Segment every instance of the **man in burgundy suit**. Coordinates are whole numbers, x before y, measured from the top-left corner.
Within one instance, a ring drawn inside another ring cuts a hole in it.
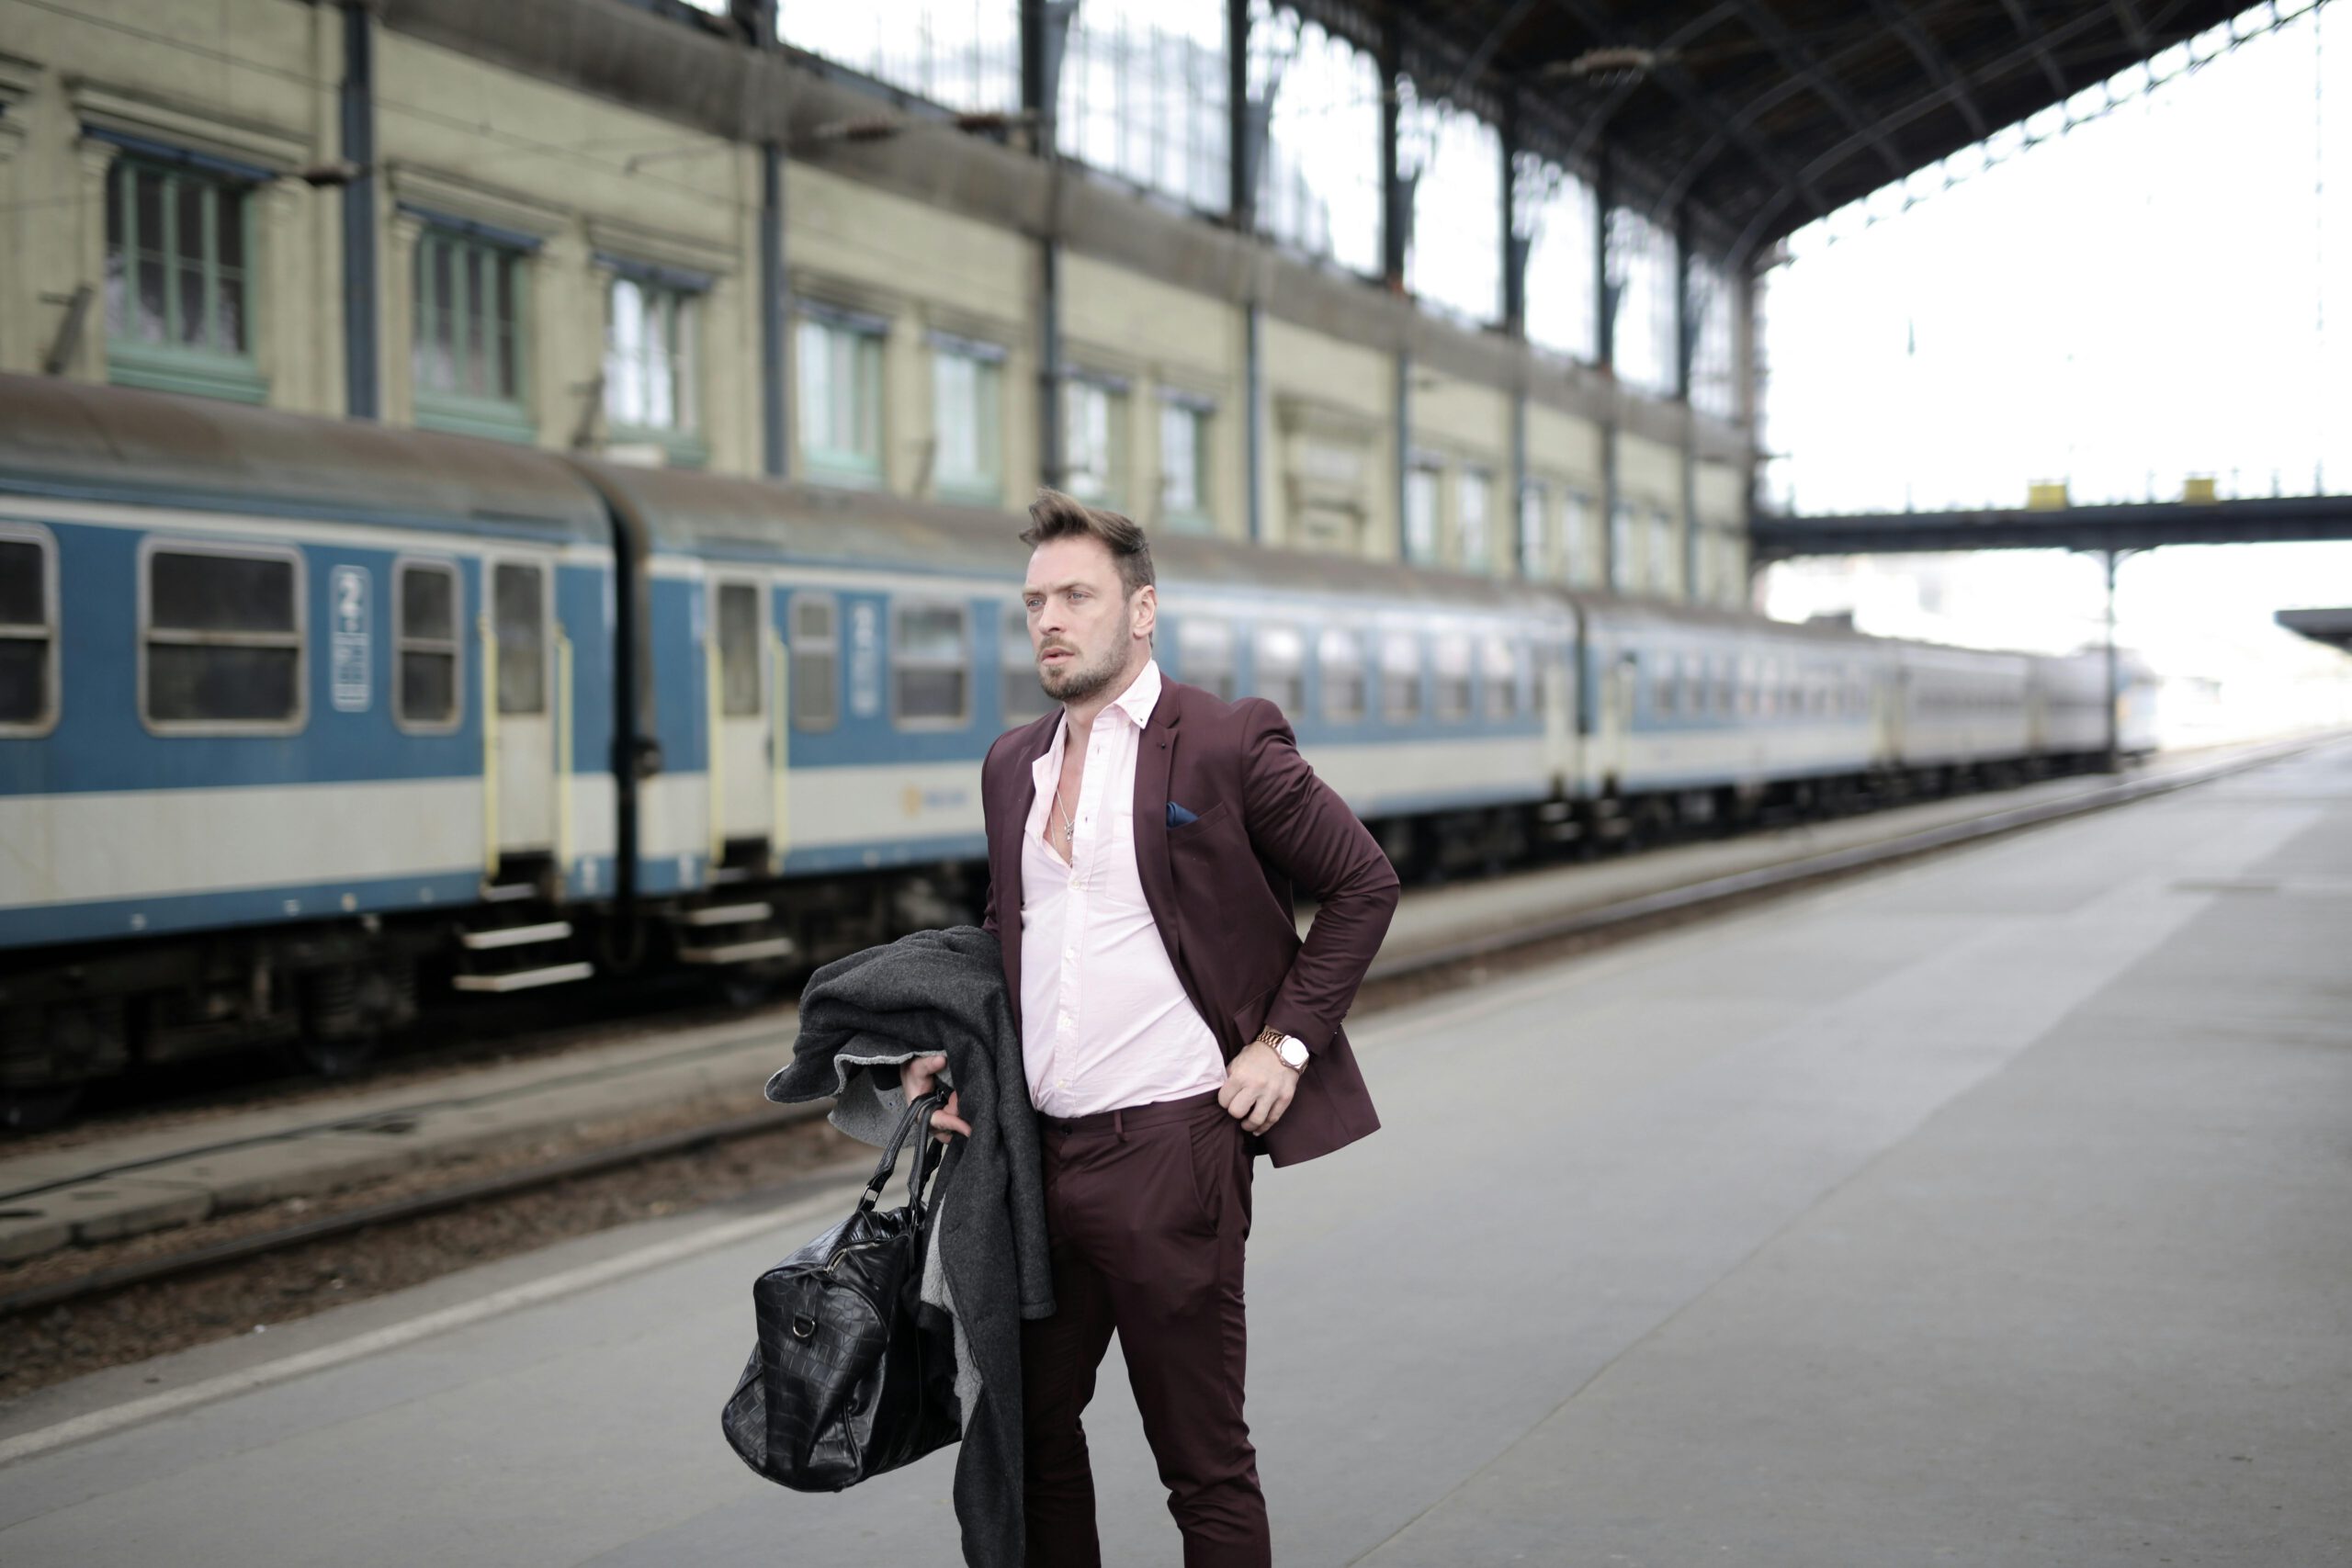
[[[1360,820],[1304,761],[1280,709],[1261,697],[1232,703],[1162,676],[1151,652],[1158,601],[1147,538],[1133,521],[1047,491],[1033,504],[1023,600],[1041,684],[1060,707],[998,739],[982,766],[990,884],[985,925],[999,935],[1041,1141],[1057,1314],[1023,1325],[1028,1562],[1051,1568],[1094,1568],[1101,1561],[1082,1414],[1114,1329],[1190,1568],[1261,1568],[1272,1560],[1267,1517],[1244,1413],[1244,1259],[1256,1152],[1282,1166],[1324,1155],[1377,1130],[1378,1121],[1340,1024],[1385,931],[1398,894],[1396,874]],[[1306,940],[1295,934],[1294,883],[1321,900]],[[927,1057],[905,1074],[909,1099],[926,1093],[945,1058]],[[953,1100],[936,1126],[968,1134]]]

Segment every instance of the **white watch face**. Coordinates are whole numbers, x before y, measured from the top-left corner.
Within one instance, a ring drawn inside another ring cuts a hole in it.
[[[1304,1044],[1295,1037],[1283,1035],[1276,1046],[1277,1054],[1285,1064],[1295,1068],[1303,1067],[1307,1060],[1308,1053]]]

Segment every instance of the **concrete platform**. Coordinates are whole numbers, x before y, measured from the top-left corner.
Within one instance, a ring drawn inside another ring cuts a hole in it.
[[[1251,1258],[1251,1410],[1283,1564],[2342,1564],[2352,1552],[2352,747],[2348,747],[1367,1020],[1359,1044],[1387,1127],[1351,1151],[1285,1172],[1261,1168]],[[594,1237],[318,1318],[49,1391],[0,1414],[0,1557],[14,1568],[154,1560],[205,1564],[908,1564],[956,1559],[945,1455],[838,1498],[792,1495],[751,1477],[722,1446],[715,1416],[750,1339],[750,1280],[850,1201],[845,1190],[765,1213],[706,1213]],[[1166,1568],[1180,1557],[1114,1356],[1091,1422],[1108,1562]]]
[[[758,1092],[767,1075],[790,1054],[795,1011],[783,1005],[729,1023],[690,1028],[651,1026],[640,1035],[559,1055],[455,1071],[428,1082],[370,1086],[111,1135],[72,1148],[0,1157],[0,1267],[64,1247],[167,1228],[288,1197],[327,1195],[458,1157],[527,1148],[647,1113],[696,1113],[714,1121],[771,1111]],[[2083,796],[2109,787],[2106,776],[2083,776],[1710,842],[1682,845],[1622,859],[1408,892],[1393,924],[1382,964],[1564,913],[1902,836],[1996,811]],[[2168,756],[2133,773],[2134,777],[2200,772],[2225,759],[2209,752]]]

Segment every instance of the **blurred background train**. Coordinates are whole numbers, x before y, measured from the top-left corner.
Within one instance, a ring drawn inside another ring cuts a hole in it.
[[[276,1041],[323,1072],[347,1071],[436,993],[505,993],[691,964],[753,986],[972,907],[985,871],[977,764],[997,734],[1044,711],[1019,601],[1022,517],[868,494],[616,466],[524,447],[37,378],[0,377],[0,1122],[21,1127],[56,1119],[91,1080],[224,1049]],[[1170,533],[1157,538],[1163,669],[1226,696],[1264,694],[1290,716],[1306,756],[1366,820],[1407,876],[1427,877],[2097,765],[2109,745],[2104,659],[1974,651]],[[2119,701],[2122,750],[2152,750],[2152,678],[2127,660]]]

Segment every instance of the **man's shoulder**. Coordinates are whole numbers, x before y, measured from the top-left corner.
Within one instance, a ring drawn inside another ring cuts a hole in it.
[[[1043,750],[1050,740],[1051,728],[1058,718],[1060,710],[1057,707],[1037,717],[1002,732],[989,746],[983,761],[984,772],[1012,760],[1024,761]]]
[[[1244,695],[1228,702],[1204,688],[1172,680],[1165,682],[1163,700],[1174,700],[1178,705],[1178,715],[1191,739],[1244,747],[1269,730],[1289,731],[1288,720],[1275,703],[1262,696]]]

